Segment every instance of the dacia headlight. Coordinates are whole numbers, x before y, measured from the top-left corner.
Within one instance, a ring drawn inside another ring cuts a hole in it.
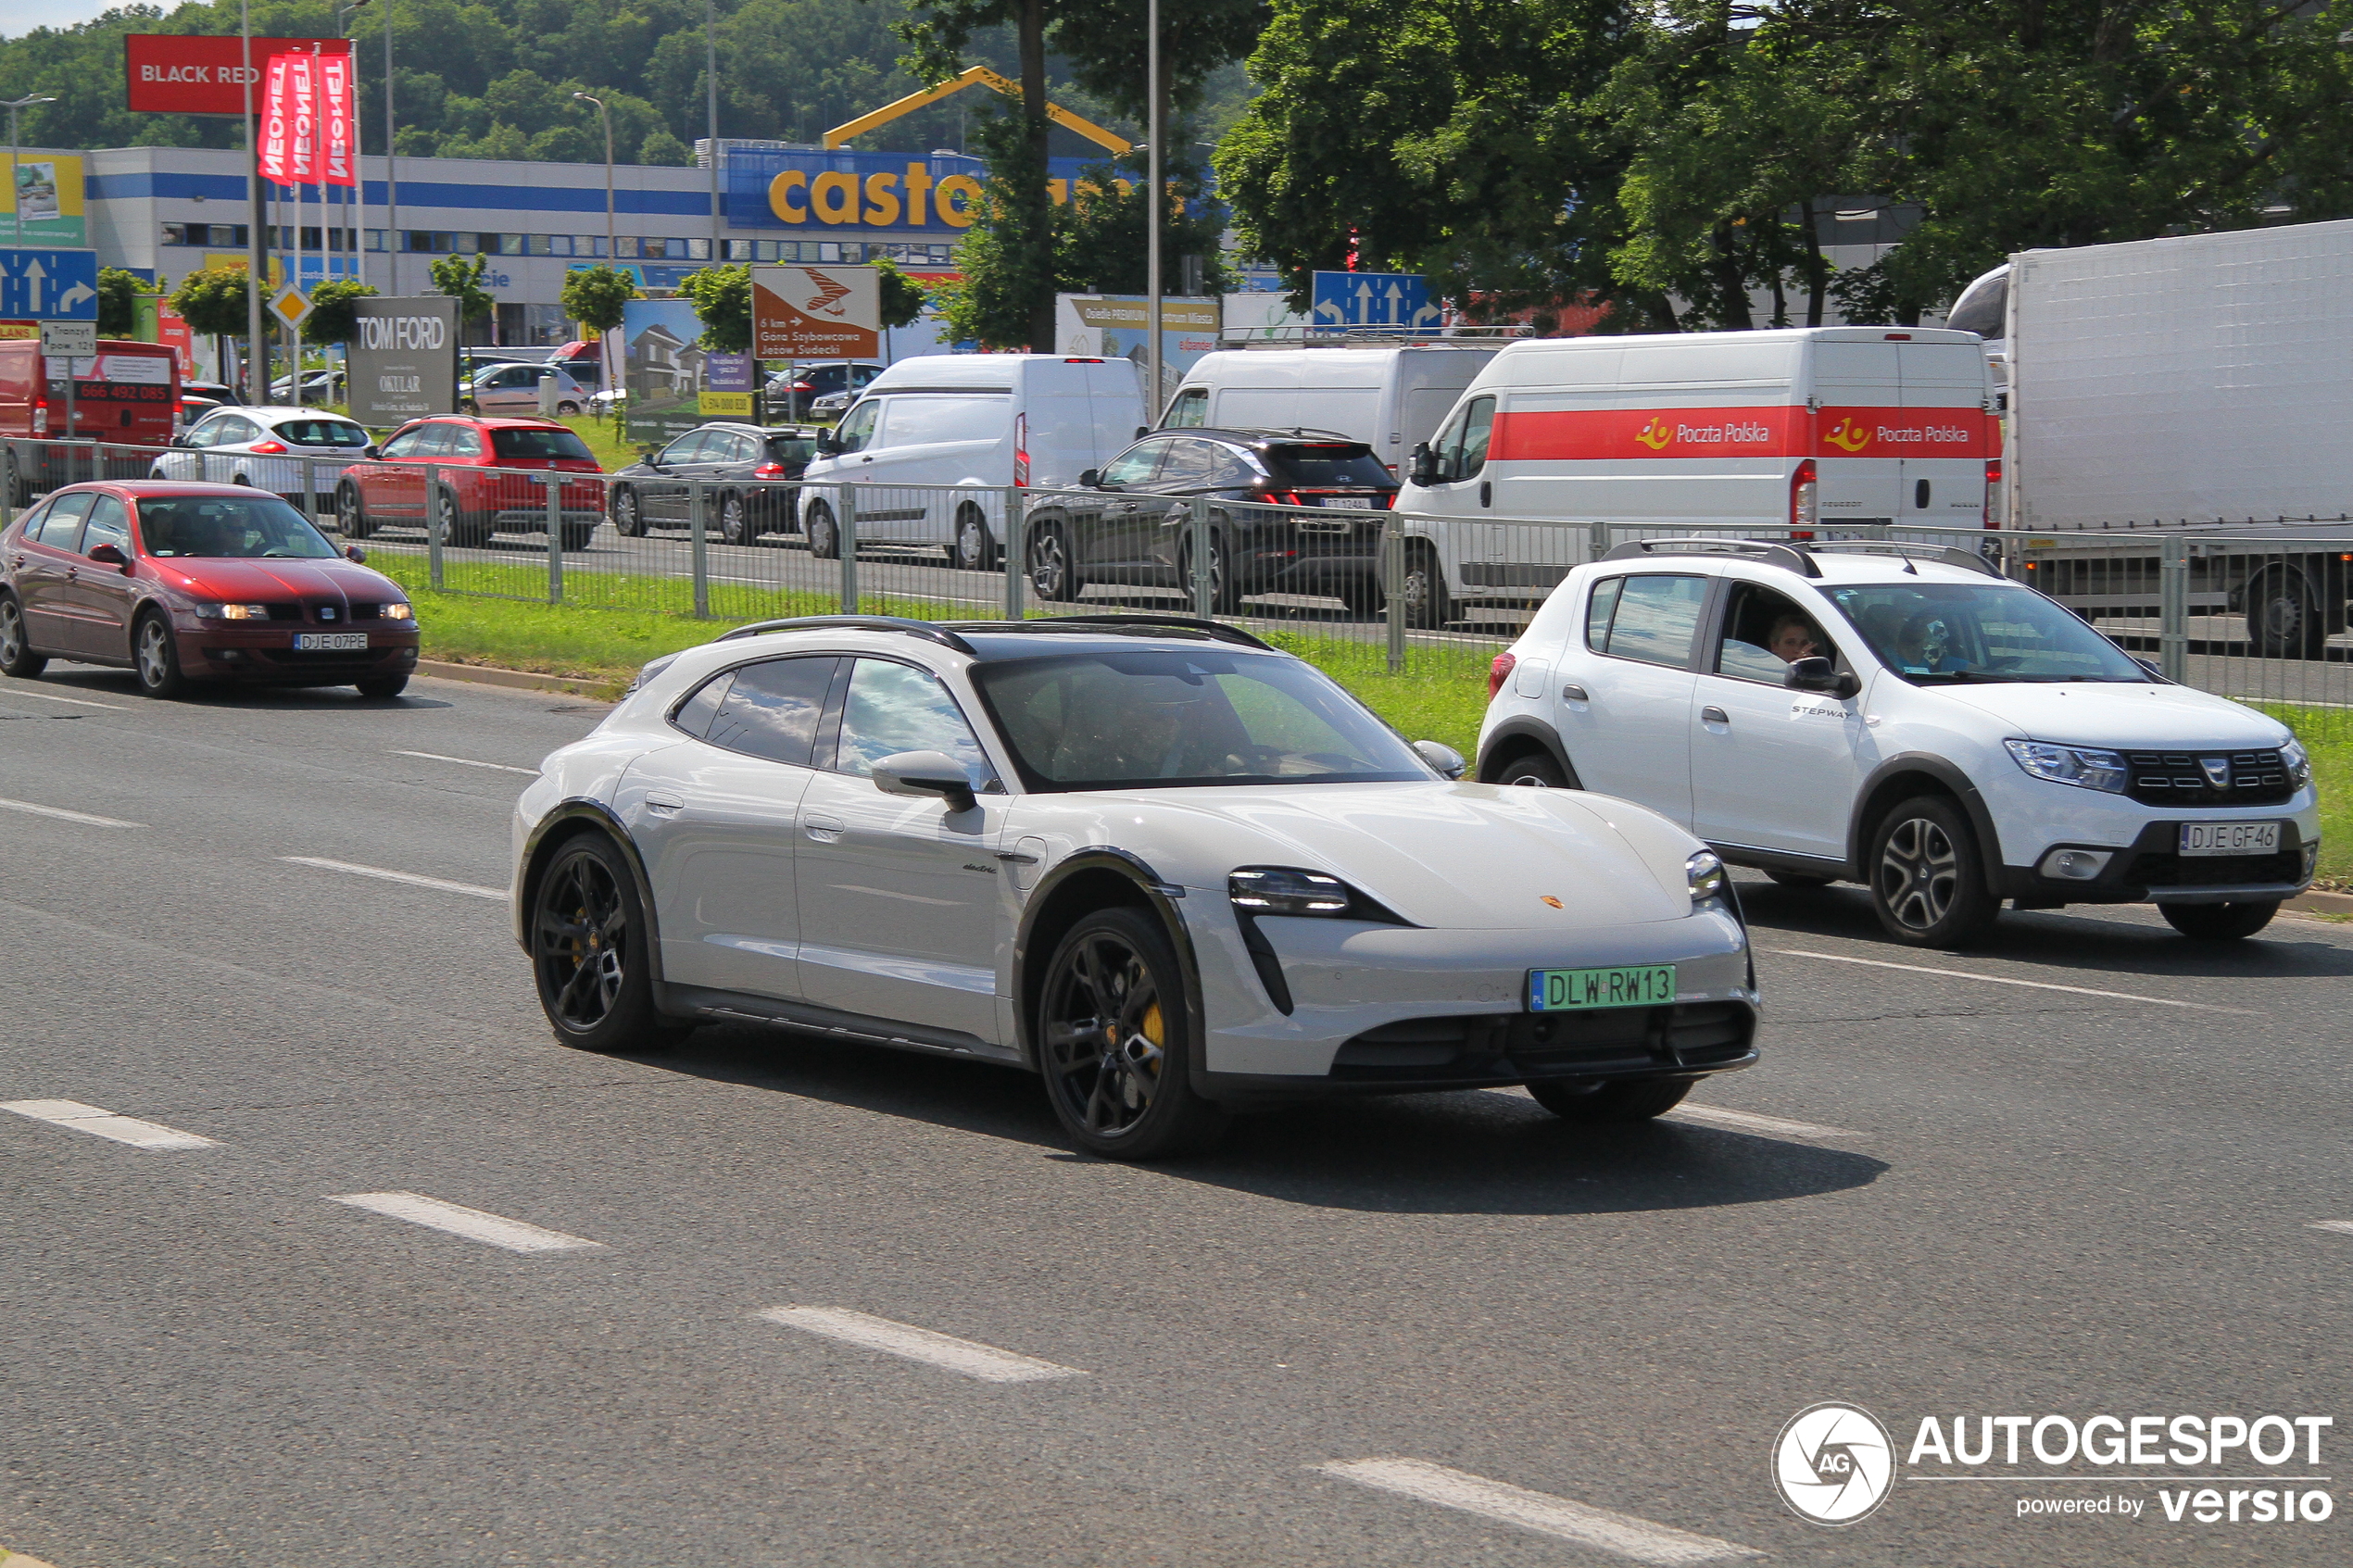
[[[2291,735],[2280,748],[2280,754],[2290,783],[2292,792],[2299,792],[2311,784],[2312,775],[2309,753],[2296,738]]]
[[[2130,779],[2123,757],[2116,751],[2015,739],[2004,743],[2020,766],[2031,775],[2045,781],[2111,793],[2124,793]]]
[[[1714,851],[1702,849],[1690,856],[1686,862],[1686,876],[1692,900],[1695,907],[1723,897],[1729,884],[1729,875],[1723,863]]]

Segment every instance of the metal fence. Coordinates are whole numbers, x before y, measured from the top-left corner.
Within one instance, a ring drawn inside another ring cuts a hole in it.
[[[1372,497],[1304,497],[1290,505],[1098,491],[634,476],[422,464],[362,497],[337,458],[253,458],[91,443],[8,442],[9,500],[78,478],[145,476],[157,460],[285,494],[409,587],[733,621],[840,611],[961,620],[1148,609],[1234,621],[1355,681],[1477,679],[1570,569],[1636,538],[1703,534],[1750,539],[1889,540],[1962,549],[2062,600],[2173,681],[2269,708],[2316,738],[2353,734],[2353,639],[2344,628],[2353,573],[2353,530],[2342,524],[2054,533],[1927,526],[1714,529],[1383,510]]]

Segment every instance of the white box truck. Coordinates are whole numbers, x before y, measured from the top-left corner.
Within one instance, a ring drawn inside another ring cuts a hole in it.
[[[2192,538],[2188,614],[2245,616],[2251,650],[2268,657],[2319,658],[2330,633],[2345,631],[2353,530],[2353,221],[2333,221],[2022,254],[1973,285],[1957,305],[1988,317],[1999,291],[2008,387],[2006,519],[2028,533],[2037,585],[2087,615],[2158,615],[2160,538],[2185,530]],[[2111,542],[2066,537],[2082,531],[2127,536]],[[2224,537],[2263,542],[2234,549]]]

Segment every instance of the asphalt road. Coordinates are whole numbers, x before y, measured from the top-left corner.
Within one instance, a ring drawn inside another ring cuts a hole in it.
[[[2011,916],[1981,950],[1920,956],[1878,940],[1857,893],[1745,885],[1769,1005],[1759,1068],[1708,1085],[1690,1113],[1626,1132],[1577,1130],[1512,1093],[1416,1097],[1253,1116],[1212,1158],[1141,1169],[1073,1157],[1032,1080],[999,1069],[858,1049],[786,1033],[706,1029],[672,1058],[598,1059],[560,1048],[539,1019],[500,901],[516,771],[595,722],[586,703],[422,680],[393,705],[331,692],[147,703],[124,676],[57,665],[42,683],[0,682],[0,1102],[72,1101],[212,1141],[196,1148],[56,1106],[0,1116],[0,1542],[65,1568],[183,1564],[1595,1564],[1700,1561],[1736,1547],[1802,1564],[2343,1563],[2353,1512],[2297,1524],[2168,1522],[2158,1497],[2200,1476],[2297,1474],[2335,1503],[2353,1424],[2344,1357],[2353,1261],[2347,1175],[2349,929],[2284,917],[2253,944],[2201,951],[2140,910]],[[1770,1456],[1784,1422],[1826,1399],[1864,1406],[1907,1449],[1923,1416],[2332,1416],[2316,1464],[1904,1466],[1882,1508],[1843,1530],[1805,1523],[1776,1498]],[[333,1198],[412,1193],[559,1234],[522,1252]],[[875,1330],[848,1311],[971,1343],[896,1354],[839,1337]],[[2019,1517],[2021,1499],[2144,1500],[2145,1513]],[[288,857],[429,878],[395,882]]]

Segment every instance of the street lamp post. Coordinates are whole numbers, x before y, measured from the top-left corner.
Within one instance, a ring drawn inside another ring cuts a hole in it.
[[[1163,180],[1164,116],[1161,99],[1161,49],[1159,0],[1147,0],[1148,179],[1147,222],[1148,374],[1147,420],[1157,426],[1163,398],[1162,218],[1165,194]]]
[[[714,268],[724,264],[720,189],[720,154],[715,43],[715,0],[706,0],[707,109],[707,137],[711,205],[711,265]]]
[[[19,142],[19,113],[24,107],[57,101],[53,95],[30,95],[6,103],[9,117],[11,225],[11,244],[20,244],[22,224],[21,196],[18,172]]]
[[[244,107],[251,165],[252,210],[249,232],[248,267],[248,315],[247,395],[254,405],[269,404],[269,349],[263,323],[263,297],[267,283],[267,190],[260,172],[259,129],[255,110],[250,0],[241,0],[241,25]]]
[[[609,111],[603,99],[583,92],[575,92],[573,96],[597,105],[603,127],[606,155],[606,184],[607,249],[605,262],[609,269],[617,261],[615,251],[613,148],[611,126]],[[606,391],[613,386],[612,369],[610,363],[611,345],[610,333],[600,333],[599,351],[599,378]]]
[[[348,54],[353,91],[353,135],[355,168],[345,232],[351,254],[348,275],[362,284],[366,282],[365,239],[365,182],[364,159],[359,149],[363,143],[358,113],[357,53],[356,45]],[[339,34],[348,38],[354,13],[370,4],[371,0],[335,0]]]

